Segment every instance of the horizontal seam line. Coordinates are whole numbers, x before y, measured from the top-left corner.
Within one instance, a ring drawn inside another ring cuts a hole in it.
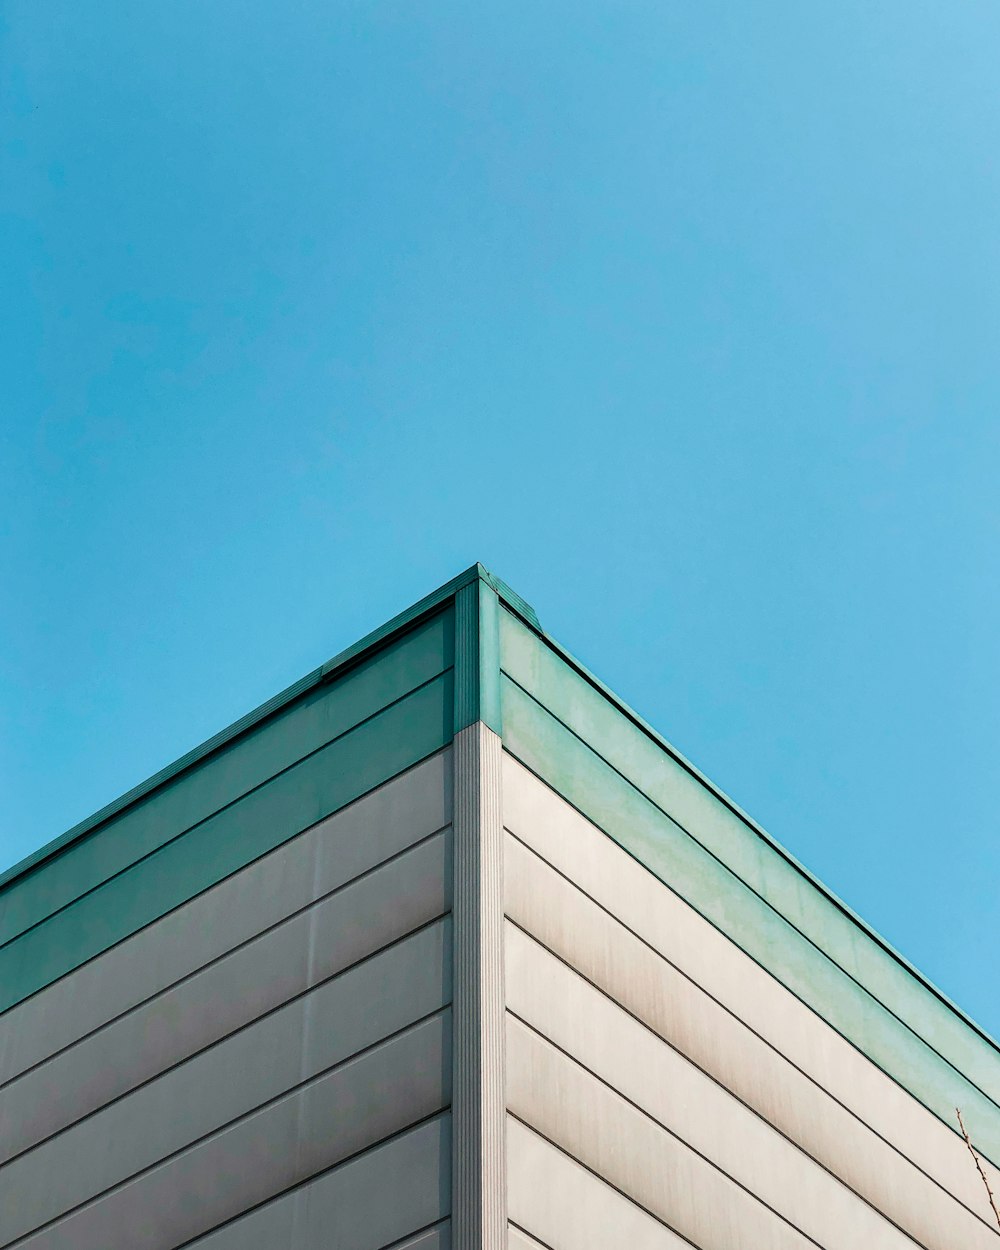
[[[733,1176],[720,1165],[655,1116],[594,1071],[578,1058],[508,1008],[507,1013],[543,1042],[597,1082],[613,1095],[619,1098],[650,1123],[672,1138],[757,1203],[820,1250],[829,1250],[807,1233],[790,1218],[780,1212],[748,1186]]]
[[[900,952],[829,888],[763,827],[636,712],[538,625],[525,621],[528,629],[608,704],[617,711],[734,816],[758,839],[773,850],[796,872],[828,899],[841,914],[855,925],[892,959],[894,963],[930,993],[958,1019],[1000,1056],[1000,1040],[993,1037],[925,976]],[[528,693],[515,676],[501,664],[501,674]]]
[[[10,1250],[32,1237],[109,1197],[161,1167],[194,1150],[238,1124],[317,1084],[340,1069],[436,1018],[446,1016],[451,1004],[445,1004],[346,1057],[319,1073],[291,1087],[257,1105],[250,1110],[205,1133],[134,1173],[129,1175],[22,1234],[7,1244]]]
[[[0,943],[0,956],[6,948],[130,871],[181,839],[263,789],[329,747],[335,744],[441,678],[454,667],[449,665],[414,687],[355,722],[342,731],[263,780],[165,840],[134,860],[113,872],[75,897],[4,941]]]
[[[757,1039],[783,1062],[787,1064],[798,1073],[823,1095],[827,1097],[864,1128],[870,1132],[889,1149],[921,1175],[934,1184],[940,1191],[989,1228],[992,1226],[965,1202],[913,1160],[891,1141],[854,1111],[808,1072],[802,1068],[767,1038],[762,1035],[737,1013],[730,1008],[693,977],[677,965],[658,949],[595,898],[526,842],[512,830],[505,826],[506,832],[520,845],[612,920],[654,955],[676,971],[681,977],[715,1004],[740,1026]],[[557,959],[611,1000],[630,1016],[678,1053],[683,1054],[680,1050],[659,1034],[604,989],[593,981],[518,921],[505,912],[506,918],[520,931],[540,945]],[[688,1057],[684,1057],[713,1081],[755,1114],[760,1115],[756,1111],[709,1073]],[[771,1127],[788,1141],[793,1141],[772,1123]],[[914,1097],[906,1089],[895,1084],[909,1097]],[[871,1062],[862,1052],[858,1052],[862,1059]],[[884,1075],[883,1070],[873,1063],[873,1067]],[[817,1015],[817,1019],[824,1025],[828,1023]],[[781,983],[776,982],[782,989],[790,993]],[[819,1166],[826,1168],[819,1160],[815,1160]],[[935,1114],[925,1107],[929,1114]],[[916,1098],[918,1105],[923,1106]],[[770,1124],[765,1118],[764,1122]],[[935,1120],[940,1118],[935,1115]],[[812,1154],[807,1157],[813,1158]]]
[[[723,1093],[784,1142],[799,1156],[810,1162],[837,1185],[924,1250],[931,1249],[868,1198],[837,1172],[814,1155],[726,1085],[634,1013],[593,980],[515,921],[511,920],[511,924],[589,986],[604,999],[622,1012],[652,1038],[692,1067]],[[580,1058],[550,1037],[548,1033],[508,1006],[507,1011],[636,1107],[687,1144],[691,1144],[610,1080],[601,1076]]]
[[[0,1011],[0,1025],[4,1016],[80,970],[102,956],[226,881],[312,830],[322,822],[347,810],[370,795],[450,748],[450,741],[432,749],[402,769],[379,781],[361,794],[340,805],[296,833],[279,841],[251,859],[198,889],[192,894],[153,916],[78,963],[55,976]]]
[[[505,1113],[531,1133],[549,1145],[565,1158],[574,1163],[599,1182],[616,1193],[626,1201],[685,1242],[696,1250],[702,1250],[699,1246],[660,1216],[651,1210],[635,1197],[622,1188],[616,1183],[579,1158],[540,1129],[508,1107]]]
[[[776,907],[764,897],[749,883],[692,833],[667,812],[661,806],[584,739],[523,687],[507,674],[508,679],[528,698],[627,785],[631,789],[687,837],[722,868],[727,874],[742,885],[746,890],[784,923],[824,959],[859,989],[918,1041],[979,1093],[1000,1112],[1000,1104],[993,1097],[979,1086],[968,1074],[964,1072],[951,1060],[941,1053],[926,1039],[884,1002],[870,989],[844,968],[834,957],[824,950],[807,934],[800,929]],[[721,928],[695,905],[692,900],[684,899],[707,920],[722,932]],[[579,808],[577,810],[599,828],[595,821]],[[643,862],[632,851],[626,851],[639,862]],[[608,836],[617,841],[609,831],[601,829]],[[653,869],[644,864],[647,869],[657,875]],[[946,1120],[938,1116],[945,1123],[952,1127]],[[871,935],[861,930],[869,939]],[[520,758],[511,751],[515,758]]]
[[[450,822],[439,827],[381,861],[330,890],[325,894],[289,913],[285,916],[223,951],[190,971],[109,1018],[30,1066],[0,1084],[0,1094],[12,1085],[100,1033],[180,987],[261,939],[317,906],[330,901],[337,895],[351,888],[409,853],[425,845],[435,837],[451,828]],[[174,911],[190,904],[209,891],[205,891],[184,903],[180,904]],[[260,863],[259,859],[247,865],[246,870]],[[226,878],[215,884],[220,886],[231,878]],[[294,838],[281,846],[290,846]],[[307,830],[295,838],[305,836]],[[239,875],[243,868],[231,876]]]
[[[626,774],[508,672],[503,671],[508,680],[639,795],[690,839],[816,950],[938,1057],[1000,1109],[1000,1105],[967,1074],[923,1036],[870,988],[861,981],[763,895],[741,875]],[[940,1002],[944,1006],[950,1007],[932,987],[925,984],[889,950],[869,932],[866,926],[858,925],[860,932],[894,960],[897,966]],[[797,866],[769,839],[760,838],[764,845],[779,855],[788,866],[797,870]],[[807,875],[802,878],[813,888],[822,892],[818,882]],[[836,909],[846,918],[857,924],[856,919],[840,906]],[[972,1023],[956,1016],[967,1028]],[[723,804],[728,810],[734,811],[728,804]],[[710,791],[719,802],[719,796]],[[753,832],[752,826],[745,826]]]
[[[441,1227],[451,1219],[450,1213],[407,1233],[391,1242],[384,1245],[378,1250],[403,1250],[416,1239],[421,1237],[431,1230]]]
[[[531,1231],[517,1221],[508,1216],[508,1224],[530,1240],[543,1248],[543,1250],[555,1250],[552,1246],[535,1232]],[[513,1116],[513,1113],[507,1112]]]
[[[238,1222],[314,1183],[320,1181],[340,1169],[358,1161],[366,1155],[396,1142],[404,1136],[451,1114],[449,1105],[419,1119],[388,1135],[298,1182],[262,1200],[176,1246],[171,1250],[184,1250]],[[379,1250],[392,1250],[406,1241],[446,1222],[451,1218],[450,1213],[408,1234]]]
[[[348,673],[391,648],[437,616],[448,612],[455,590],[466,583],[460,577],[447,584],[341,652],[163,767],[0,874],[0,894],[20,879],[29,875],[70,847],[85,840],[88,836],[159,788],[265,722],[274,714],[292,706],[297,700],[326,682]]]
[[[0,1178],[5,1167],[39,1149],[68,1132],[90,1121],[108,1109],[224,1045],[290,1006],[343,977],[356,972],[360,968],[449,918],[451,911],[445,911],[371,952],[319,982],[300,991],[228,1033],[193,1052],[114,1097],[5,1160],[0,1167]],[[441,1006],[448,1007],[453,999],[449,997]],[[302,1081],[288,1089],[298,1088]],[[315,1078],[309,1077],[305,1084]],[[447,977],[445,983],[447,993]]]

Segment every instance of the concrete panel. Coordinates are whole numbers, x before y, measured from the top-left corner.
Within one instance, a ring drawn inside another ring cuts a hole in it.
[[[996,1250],[996,1234],[911,1168],[907,1198],[897,1213],[913,1240],[835,1177],[600,992],[515,927],[508,926],[507,979],[509,1008],[542,1034],[819,1244],[879,1246],[883,1250],[905,1250],[932,1230],[935,1239],[923,1241],[939,1250],[950,1250],[957,1242],[971,1250]],[[846,1147],[853,1151],[860,1171],[879,1167],[883,1159],[857,1131]]]
[[[441,915],[449,906],[451,887],[449,840],[442,832],[246,944],[8,1085],[0,1095],[0,1163],[249,1023],[384,946]]]
[[[671,1230],[513,1117],[507,1119],[509,1216],[522,1227],[509,1229],[508,1250],[608,1250],[619,1247],[631,1250],[685,1250],[688,1244]],[[523,1230],[536,1234],[543,1246]]]
[[[289,916],[447,824],[451,818],[451,749],[426,760],[318,824],[0,1016],[0,1083],[6,1082]]]
[[[0,1210],[0,1242],[14,1239],[234,1121],[392,1033],[437,1010],[450,999],[451,954],[449,920],[442,920],[376,955],[100,1111],[0,1169],[0,1187],[8,1194]]]
[[[172,1250],[406,1127],[442,1111],[450,1099],[450,1010],[446,1010],[358,1057],[42,1229],[18,1244],[27,1250]]]
[[[885,1210],[898,1212],[907,1205],[905,1183],[894,1202],[887,1194],[889,1165],[860,1175],[851,1165],[851,1152],[843,1147],[856,1136],[851,1120],[859,1120],[979,1216],[983,1208],[983,1191],[961,1139],[791,993],[561,798],[506,754],[504,758],[505,824],[535,851],[625,924],[680,971],[650,972],[652,986],[664,976],[684,1002],[691,997],[683,978],[694,980],[725,1012],[702,1003],[692,1018],[669,1015],[651,999],[652,1013],[641,1017],[702,1067]],[[526,881],[519,921],[554,950],[589,938],[579,925],[604,924],[599,909],[570,902],[574,914],[558,924],[544,904],[532,905],[533,887]],[[734,1070],[731,1084],[726,1077],[726,1049],[716,1039],[729,1034],[724,1017],[729,1012],[767,1045],[746,1039],[744,1043],[763,1057]],[[622,997],[625,985],[636,982],[623,955],[622,980],[600,985],[632,1011],[636,1006]],[[984,1160],[996,1192],[1000,1192],[1000,1173]],[[650,962],[640,943],[632,943],[639,961]],[[765,1053],[768,1048],[788,1061],[777,1065]],[[828,1099],[807,1088],[807,1082],[819,1086]],[[542,936],[545,924],[551,928],[550,941]],[[704,1029],[692,1031],[703,1016]]]
[[[736,1245],[771,1250],[806,1250],[816,1244],[690,1148],[508,1014],[507,1025],[508,1107],[517,1117],[702,1250],[731,1250]]]
[[[450,1116],[445,1115],[429,1121],[361,1155],[195,1242],[192,1250],[325,1250],[332,1245],[339,1250],[378,1250],[407,1237],[407,1246],[428,1250],[441,1241],[439,1228],[420,1235],[415,1243],[408,1235],[447,1218],[450,1208]]]

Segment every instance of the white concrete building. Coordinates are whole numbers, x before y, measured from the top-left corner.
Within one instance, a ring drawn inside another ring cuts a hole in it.
[[[1000,1194],[1000,1055],[995,1044],[542,631],[530,606],[478,565],[0,879],[0,1246],[40,1250],[500,1250],[904,1248],[998,1250],[1000,1239],[983,1184],[954,1120],[961,1107],[991,1185]]]

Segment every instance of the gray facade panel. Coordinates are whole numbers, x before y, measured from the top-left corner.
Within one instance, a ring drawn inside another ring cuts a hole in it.
[[[435,1228],[427,1230],[413,1238],[401,1243],[395,1243],[385,1250],[452,1250],[452,1235],[451,1222],[447,1221]]]
[[[450,1115],[443,1115],[425,1123],[361,1155],[195,1242],[190,1250],[329,1250],[379,1250],[406,1238],[406,1246],[426,1250],[442,1246],[447,1230],[434,1227],[412,1239],[409,1235],[446,1219],[450,1211]]]
[[[446,911],[450,900],[449,839],[441,832],[221,959],[10,1084],[0,1094],[0,1163],[148,1080]]]
[[[22,1003],[0,1015],[0,1083],[8,1081],[275,924],[447,824],[451,818],[451,750],[436,755],[316,825]]]
[[[450,922],[445,918],[353,968],[114,1103],[0,1169],[0,1185],[7,1196],[0,1213],[0,1241],[11,1241],[208,1135],[371,1045],[438,1009],[450,999]]]
[[[442,1111],[450,1100],[450,1008],[417,1025],[79,1209],[18,1243],[31,1250],[172,1250],[408,1126]]]

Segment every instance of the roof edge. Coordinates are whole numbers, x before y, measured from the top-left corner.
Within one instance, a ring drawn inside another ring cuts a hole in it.
[[[874,928],[733,800],[729,796],[560,643],[522,613],[518,613],[546,645],[593,687],[623,715],[697,780],[747,826],[758,837],[785,860],[814,887],[900,965],[904,970],[995,1050],[1000,1054],[1000,1042],[980,1025]]]
[[[333,679],[390,643],[397,636],[454,598],[462,588],[479,580],[490,586],[505,603],[534,629],[540,630],[537,615],[529,604],[481,564],[477,562],[283,690],[105,806],[36,850],[0,874],[0,893],[13,882],[37,869],[69,847],[182,773],[192,767],[315,687]]]

